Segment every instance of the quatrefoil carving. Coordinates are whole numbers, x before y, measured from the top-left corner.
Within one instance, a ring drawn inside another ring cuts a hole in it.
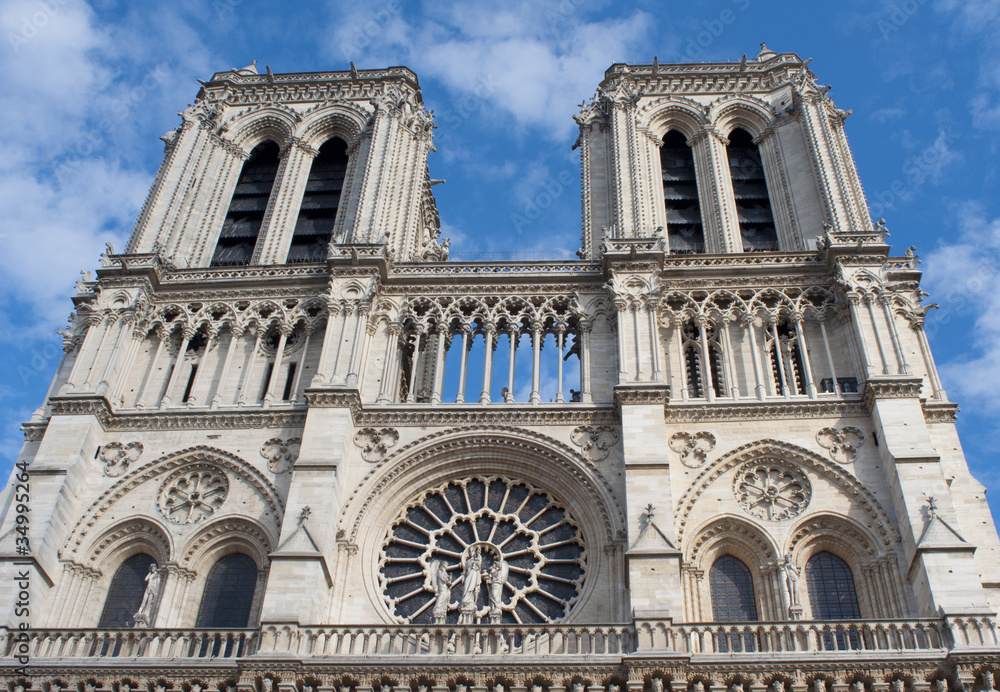
[[[118,476],[127,471],[130,465],[140,457],[144,449],[142,444],[137,441],[127,443],[111,442],[101,447],[99,456],[105,464],[104,474],[112,477]]]
[[[261,455],[267,460],[269,470],[273,473],[284,473],[290,470],[299,454],[301,443],[301,438],[292,438],[285,440],[278,438],[272,438],[263,444],[260,451]]]
[[[378,429],[370,427],[358,430],[354,437],[354,442],[361,450],[361,454],[364,459],[371,462],[378,462],[385,458],[390,448],[394,446],[399,440],[399,432],[392,428],[382,428]]]
[[[829,451],[831,459],[840,463],[850,463],[855,461],[857,457],[857,450],[864,444],[865,438],[864,432],[856,427],[849,426],[839,429],[829,427],[819,430],[816,437],[818,443]]]
[[[584,455],[592,461],[599,461],[607,458],[613,445],[618,442],[619,436],[618,430],[610,426],[579,426],[572,431],[571,438],[572,442],[580,447]]]
[[[672,435],[668,442],[669,446],[678,454],[683,464],[692,468],[697,468],[704,464],[708,453],[716,446],[716,438],[712,433],[705,431],[697,432],[679,432]]]

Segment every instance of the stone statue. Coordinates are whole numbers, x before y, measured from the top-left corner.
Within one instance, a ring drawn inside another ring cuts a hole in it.
[[[784,682],[780,679],[774,679],[768,688],[769,692],[784,692],[785,688]]]
[[[498,622],[502,612],[502,607],[503,589],[506,584],[509,573],[509,566],[503,559],[498,557],[489,570],[489,587],[490,617]]]
[[[799,598],[799,568],[792,562],[791,555],[787,555],[783,565],[784,576],[789,596],[790,606],[796,606],[800,605]]]
[[[898,678],[890,681],[890,688],[891,692],[905,692],[905,684],[904,680]]]
[[[991,670],[984,670],[982,674],[982,679],[983,689],[991,691],[997,690],[994,674]]]
[[[442,560],[433,560],[429,566],[429,576],[436,595],[433,611],[434,620],[436,624],[444,624],[450,603],[451,597],[451,585],[446,566]]]
[[[651,692],[663,692],[664,688],[663,679],[659,677],[653,677],[650,682],[651,686]]]
[[[482,579],[482,561],[481,550],[479,546],[472,546],[463,570],[463,588],[460,603],[460,610],[462,614],[463,624],[471,624],[472,616],[476,610],[480,586]]]
[[[273,686],[273,682],[270,678],[264,677],[261,682],[261,688],[262,692],[272,692]]]
[[[849,692],[865,692],[865,687],[862,681],[858,680],[850,684],[849,688]]]
[[[139,609],[133,616],[136,627],[149,627],[158,596],[161,578],[157,565],[154,563],[150,565],[149,571],[145,578],[146,588]]]

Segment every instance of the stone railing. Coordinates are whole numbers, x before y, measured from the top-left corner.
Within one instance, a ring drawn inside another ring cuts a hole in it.
[[[513,625],[397,626],[355,626],[300,627],[295,625],[265,625],[261,631],[259,654],[290,654],[300,656],[467,656],[471,655],[536,656],[581,656],[590,657],[602,655],[619,656],[634,652],[633,628],[628,625],[586,625],[517,626]]]
[[[948,650],[968,648],[1000,648],[1000,633],[993,618],[947,618],[929,620],[793,621],[745,623],[712,623],[674,624],[669,621],[638,621],[634,627],[637,651],[664,651],[693,655],[707,653],[771,654],[784,652],[795,653],[854,651]]]
[[[510,659],[526,657],[567,657],[619,659],[626,654],[677,654],[688,656],[727,654],[749,657],[813,653],[981,650],[1000,651],[1000,636],[995,619],[987,617],[950,618],[925,620],[815,621],[675,624],[667,620],[638,620],[635,625],[462,625],[444,626],[426,625],[302,626],[291,624],[265,624],[258,630],[157,629],[87,630],[38,629],[21,632],[0,629],[0,651],[6,659],[73,659],[106,657],[140,659],[235,659],[252,655],[307,658],[435,657],[500,656]]]
[[[230,630],[188,629],[107,629],[47,630],[37,629],[20,632],[0,632],[0,650],[8,657],[26,657],[31,660],[40,659],[67,659],[105,657],[152,659],[240,658],[256,653],[259,632],[250,629]]]

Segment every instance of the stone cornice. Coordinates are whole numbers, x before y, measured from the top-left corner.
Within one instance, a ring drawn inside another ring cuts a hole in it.
[[[666,407],[665,418],[668,423],[720,421],[735,421],[814,418],[838,418],[861,417],[867,415],[867,410],[860,401],[846,401],[842,399],[825,401],[765,402],[712,403],[714,404],[671,403]]]
[[[960,410],[958,406],[952,402],[936,401],[929,400],[922,402],[922,406],[925,420],[928,423],[954,423]]]
[[[160,411],[116,413],[111,408],[106,398],[94,395],[54,396],[50,400],[52,415],[93,415],[105,431],[197,430],[287,428],[301,428],[305,421],[305,411],[188,411]]]
[[[870,411],[876,399],[919,398],[923,378],[911,376],[899,376],[883,375],[871,377],[864,384],[863,402],[866,410]]]
[[[541,425],[617,425],[618,419],[613,408],[575,403],[530,405],[500,404],[478,408],[462,405],[399,405],[373,406],[357,412],[354,417],[356,425],[384,425],[430,427],[468,425],[482,426],[489,425],[516,425],[520,426]]]
[[[661,383],[636,383],[632,384],[622,384],[614,386],[614,404],[619,408],[624,405],[664,405],[669,401],[670,391],[669,385]]]

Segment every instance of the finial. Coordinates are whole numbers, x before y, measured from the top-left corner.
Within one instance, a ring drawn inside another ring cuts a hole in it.
[[[652,503],[648,503],[645,509],[646,511],[646,516],[649,521],[653,520],[654,514],[654,506]]]
[[[936,516],[938,500],[933,496],[925,495],[927,499],[927,504],[929,513],[932,518]]]
[[[308,506],[304,506],[301,511],[298,520],[300,524],[306,523],[311,514],[311,508]]]

